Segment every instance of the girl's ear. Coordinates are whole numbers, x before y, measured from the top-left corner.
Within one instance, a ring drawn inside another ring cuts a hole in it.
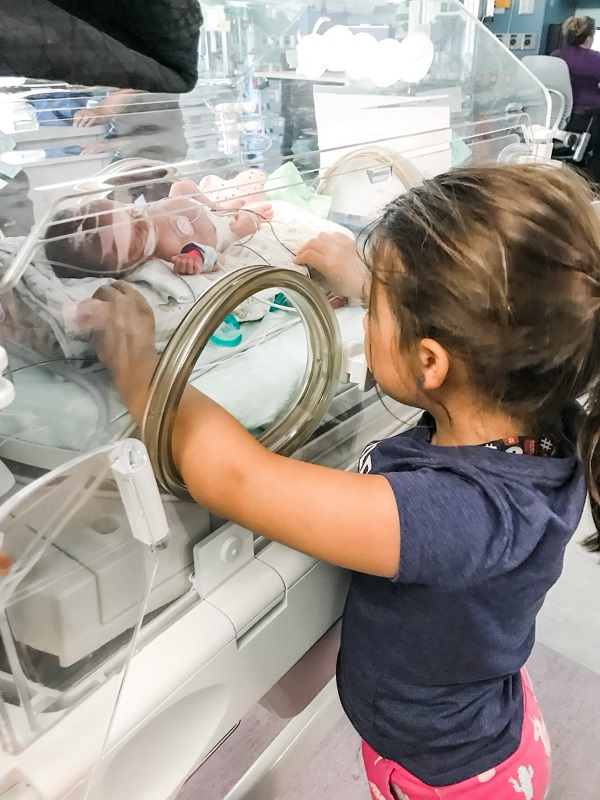
[[[444,347],[434,340],[429,338],[421,340],[417,348],[418,370],[417,387],[422,390],[429,391],[435,390],[440,388],[446,379],[449,369],[449,357],[447,352]]]

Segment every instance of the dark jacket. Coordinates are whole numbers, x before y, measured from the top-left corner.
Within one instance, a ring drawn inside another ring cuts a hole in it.
[[[203,17],[197,0],[72,0],[0,0],[0,76],[19,76],[91,86],[98,85],[155,92],[180,93],[192,90],[197,82],[199,35]]]

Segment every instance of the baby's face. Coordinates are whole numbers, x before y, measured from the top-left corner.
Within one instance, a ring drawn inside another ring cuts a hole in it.
[[[124,277],[143,263],[146,254],[147,244],[153,228],[152,222],[137,210],[113,201],[103,201],[96,213],[86,217],[82,222],[81,231],[84,235],[96,234],[97,242],[98,272],[109,273],[118,277]],[[77,237],[73,243],[77,248]]]
[[[152,223],[136,210],[128,207],[115,204],[115,208],[109,213],[103,215],[102,225],[98,230],[102,251],[102,264],[120,275],[128,274],[143,262]]]

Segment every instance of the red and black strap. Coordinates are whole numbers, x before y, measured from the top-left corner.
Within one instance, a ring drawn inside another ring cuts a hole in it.
[[[489,442],[482,445],[488,448],[510,453],[539,456],[540,457],[554,457],[558,455],[558,447],[556,439],[551,436],[532,437],[530,436],[521,436],[517,437],[509,437],[502,439]]]

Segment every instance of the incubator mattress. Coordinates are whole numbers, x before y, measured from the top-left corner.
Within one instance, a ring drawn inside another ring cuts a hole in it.
[[[199,360],[191,382],[222,405],[250,430],[260,430],[275,421],[293,400],[301,383],[307,363],[307,341],[303,325],[294,313],[282,311],[266,314],[262,321],[243,324],[243,342],[229,351],[210,343]],[[0,414],[0,435],[5,440],[9,437],[34,444],[75,451],[85,451],[116,438],[129,426],[129,417],[112,387],[106,371],[95,369],[87,372],[74,367],[65,374],[55,372],[52,365],[18,367],[12,372],[17,395],[14,402]],[[359,307],[347,307],[336,311],[343,341],[363,341],[362,319],[365,312]]]

